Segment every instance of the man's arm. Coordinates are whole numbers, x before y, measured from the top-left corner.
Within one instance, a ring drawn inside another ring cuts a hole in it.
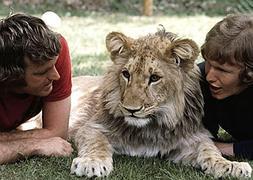
[[[46,102],[43,108],[43,112],[42,116],[43,122],[43,128],[47,129],[49,132],[48,136],[58,136],[64,138],[62,139],[66,139],[67,137],[69,120],[71,103],[71,97],[69,96],[63,100],[54,102]]]
[[[214,143],[216,146],[220,151],[223,155],[228,156],[235,156],[234,154],[233,143],[228,143],[218,142],[214,142]]]
[[[0,133],[0,142],[3,141],[9,141],[21,139],[32,138],[38,138],[43,139],[41,138],[60,137],[64,139],[66,139],[67,138],[68,126],[70,110],[70,96],[62,100],[53,102],[46,102],[43,106],[42,114],[43,124],[43,128],[41,129],[37,129],[25,131],[21,131],[5,132]]]
[[[70,155],[73,150],[70,143],[65,140],[67,136],[70,108],[70,97],[68,97],[63,100],[52,102],[48,102],[44,104],[43,109],[43,129],[38,129],[26,131],[16,131],[8,133],[0,133],[0,164],[13,161],[18,159],[21,157],[27,157],[33,155],[59,156],[63,156]]]
[[[73,151],[71,145],[66,141],[61,138],[57,137],[52,137],[54,138],[42,139],[32,139],[34,138],[26,139],[21,139],[16,141],[0,142],[0,164],[2,164],[12,162],[18,159],[19,159],[34,155],[57,156],[68,156]]]
[[[253,140],[247,140],[249,141],[244,141],[232,143],[227,143],[215,142],[215,144],[219,150],[220,150],[223,155],[228,156],[233,156],[237,157],[244,158],[251,160],[253,159]]]

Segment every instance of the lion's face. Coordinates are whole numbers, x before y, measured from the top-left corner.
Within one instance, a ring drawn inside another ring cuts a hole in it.
[[[142,126],[148,123],[152,116],[159,108],[163,104],[169,101],[169,97],[174,97],[175,91],[178,90],[182,91],[182,86],[180,81],[176,83],[176,81],[180,75],[177,65],[171,63],[167,63],[152,55],[146,56],[137,52],[134,56],[130,57],[128,62],[123,67],[120,75],[121,97],[120,107],[128,123],[137,125]],[[170,71],[166,71],[166,69],[170,69]]]
[[[137,39],[129,38],[120,33],[110,33],[107,37],[107,48],[111,54],[111,58],[114,63],[115,75],[119,84],[119,91],[118,108],[124,117],[127,123],[137,126],[143,126],[147,124],[164,108],[171,108],[171,104],[175,109],[174,104],[178,104],[178,112],[184,112],[179,107],[183,107],[184,101],[183,90],[184,86],[183,84],[184,74],[191,70],[198,53],[197,45],[191,40],[185,40],[175,39],[175,34],[167,34],[163,32],[159,32],[154,35],[150,35]]]

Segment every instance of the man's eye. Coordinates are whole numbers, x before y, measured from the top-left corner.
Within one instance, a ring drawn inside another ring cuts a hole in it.
[[[44,72],[37,72],[33,74],[39,76],[46,74],[47,71],[42,71]]]
[[[229,73],[230,72],[226,70],[221,68],[218,68],[218,70],[225,73]]]

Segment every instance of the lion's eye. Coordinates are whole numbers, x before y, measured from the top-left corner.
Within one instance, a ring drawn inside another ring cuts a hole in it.
[[[157,75],[153,75],[155,74],[151,75],[149,80],[149,84],[153,82],[157,82],[161,77]]]
[[[123,76],[128,79],[130,78],[130,74],[129,74],[128,70],[123,70],[122,73]]]

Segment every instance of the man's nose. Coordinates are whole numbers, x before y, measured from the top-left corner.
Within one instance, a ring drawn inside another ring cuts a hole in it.
[[[53,80],[59,80],[60,78],[60,76],[55,66],[54,67],[50,73],[48,79]]]
[[[206,80],[209,82],[214,82],[216,79],[216,73],[214,68],[210,67],[209,67],[206,72]]]

